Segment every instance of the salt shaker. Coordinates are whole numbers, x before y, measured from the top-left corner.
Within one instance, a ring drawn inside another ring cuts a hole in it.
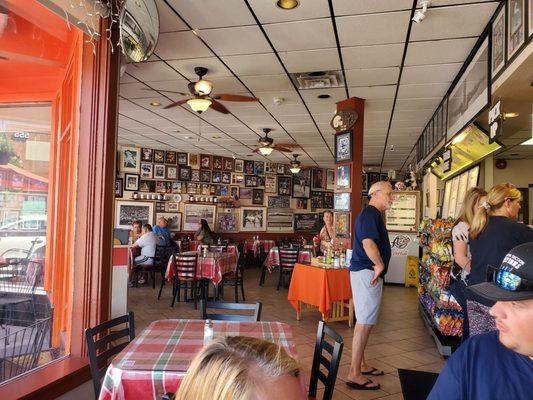
[[[213,323],[211,319],[207,319],[205,322],[204,329],[204,346],[210,344],[213,339],[214,332],[213,327]]]

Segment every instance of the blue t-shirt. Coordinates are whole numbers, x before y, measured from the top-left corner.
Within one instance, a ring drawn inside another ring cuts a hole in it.
[[[533,242],[533,229],[526,225],[502,216],[490,216],[489,221],[485,229],[480,233],[476,239],[470,238],[469,245],[472,260],[471,267],[471,272],[468,279],[468,285],[486,282],[487,266],[499,267],[507,253],[516,246],[524,243]]]
[[[461,345],[459,349],[449,358],[427,400],[457,400],[461,399],[476,400],[496,400],[509,399],[518,400],[533,399],[533,361],[528,357],[515,352],[502,345],[499,340],[497,331],[474,336]]]
[[[170,233],[170,232],[167,227],[163,228],[157,225],[155,225],[152,230],[159,237],[160,241],[159,240],[159,245],[165,246],[169,246],[171,242]]]
[[[356,218],[354,239],[352,249],[352,256],[350,264],[350,271],[358,271],[366,269],[373,270],[374,264],[366,254],[362,243],[364,239],[373,239],[377,245],[382,259],[386,268],[381,275],[383,277],[387,271],[389,262],[391,257],[391,247],[388,234],[380,211],[372,205],[367,205]]]

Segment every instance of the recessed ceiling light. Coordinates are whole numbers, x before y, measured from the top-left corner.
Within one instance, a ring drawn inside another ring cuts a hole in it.
[[[519,115],[519,113],[515,112],[507,112],[509,113],[504,113],[504,117],[505,119],[518,117]]]
[[[282,9],[286,10],[290,10],[295,8],[299,6],[299,1],[297,0],[277,0],[276,2],[276,6]]]
[[[323,94],[316,96],[320,99],[327,99],[331,97],[329,94]]]
[[[222,137],[219,135],[213,135],[212,138],[215,139],[219,139]]]
[[[161,104],[161,103],[157,101],[154,101],[150,102],[150,105],[156,107],[160,106]]]
[[[184,139],[191,139],[191,136],[185,136]]]

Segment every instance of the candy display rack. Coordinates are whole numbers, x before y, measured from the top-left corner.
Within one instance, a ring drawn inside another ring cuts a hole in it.
[[[453,260],[451,233],[454,223],[454,219],[425,219],[419,227],[421,252],[422,254],[419,265],[419,277],[420,283],[418,288],[421,314],[426,325],[437,345],[439,352],[444,356],[448,356],[459,346],[462,333],[463,311],[449,290],[451,269]]]

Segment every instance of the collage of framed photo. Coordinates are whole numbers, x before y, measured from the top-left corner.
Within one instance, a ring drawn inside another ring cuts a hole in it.
[[[352,131],[348,131],[335,134],[335,162],[351,161],[352,157]]]

